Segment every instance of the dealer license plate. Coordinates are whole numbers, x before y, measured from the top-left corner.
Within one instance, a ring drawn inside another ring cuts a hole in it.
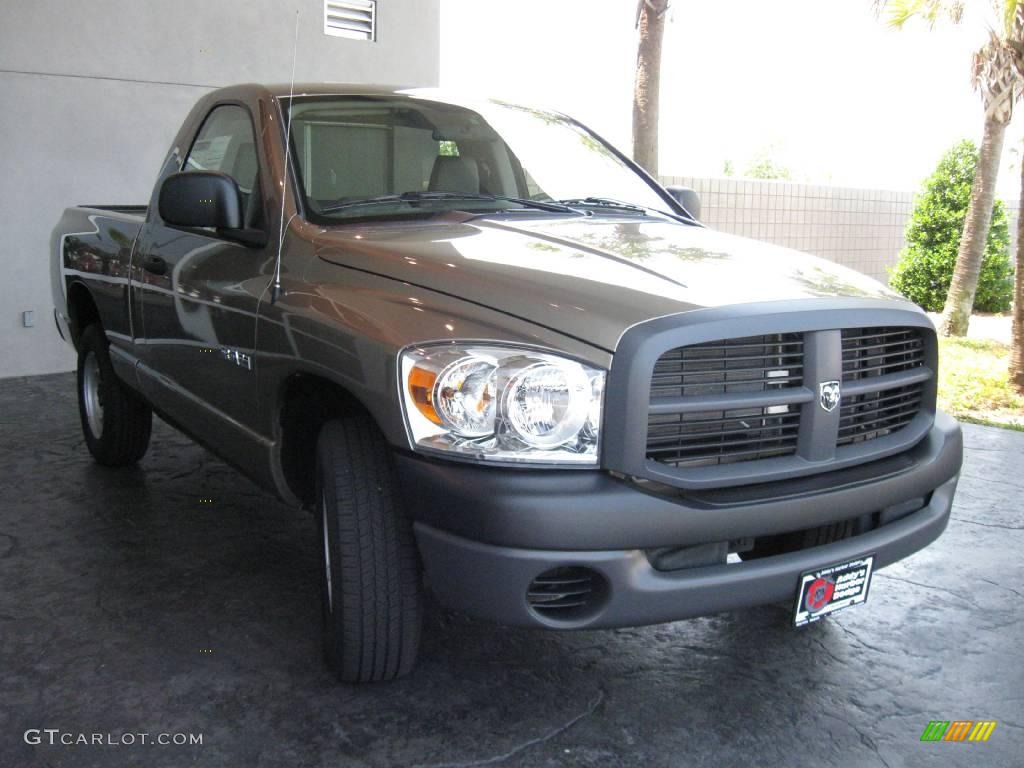
[[[845,608],[866,602],[873,566],[874,556],[867,556],[856,560],[808,572],[801,575],[793,626],[802,626]]]

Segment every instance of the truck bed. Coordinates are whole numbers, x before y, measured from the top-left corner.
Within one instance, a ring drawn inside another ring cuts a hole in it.
[[[140,205],[103,205],[81,204],[76,208],[94,210],[112,213],[119,213],[131,215],[140,215],[144,216],[147,210],[148,206],[144,204]]]
[[[78,282],[88,287],[97,311],[106,318],[105,331],[130,339],[131,329],[126,310],[131,257],[135,241],[145,221],[147,205],[90,205],[72,207],[65,210],[51,237],[51,283],[58,328],[65,337],[69,329],[67,298],[73,283]]]

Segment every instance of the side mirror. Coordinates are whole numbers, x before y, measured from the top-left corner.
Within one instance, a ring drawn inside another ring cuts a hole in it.
[[[701,217],[701,203],[699,194],[693,188],[678,186],[669,186],[665,188],[669,193],[694,219],[699,221]]]
[[[236,182],[227,173],[205,172],[180,172],[168,176],[161,185],[158,201],[159,214],[164,221],[172,225],[201,228],[206,227],[229,230],[238,230],[243,228],[243,216],[241,194]]]

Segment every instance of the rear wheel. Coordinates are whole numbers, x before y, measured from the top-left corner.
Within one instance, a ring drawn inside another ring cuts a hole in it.
[[[322,600],[325,658],[336,677],[347,682],[370,682],[388,680],[407,674],[414,665],[418,649],[421,620],[420,567],[410,521],[403,512],[389,448],[375,424],[365,415],[353,415],[324,424],[317,443],[316,498],[321,548]]]
[[[77,374],[79,410],[83,432],[88,449],[98,463],[108,466],[124,466],[138,461],[146,452],[150,438],[152,418],[151,410],[141,398],[118,379],[111,365],[107,339],[101,327],[94,323],[84,330],[80,338]]]

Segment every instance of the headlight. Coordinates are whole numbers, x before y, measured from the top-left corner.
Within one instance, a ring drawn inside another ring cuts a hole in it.
[[[605,372],[560,356],[518,348],[465,343],[423,346],[403,350],[400,360],[402,398],[411,440],[416,448],[457,454],[467,459],[558,464],[597,464]]]

